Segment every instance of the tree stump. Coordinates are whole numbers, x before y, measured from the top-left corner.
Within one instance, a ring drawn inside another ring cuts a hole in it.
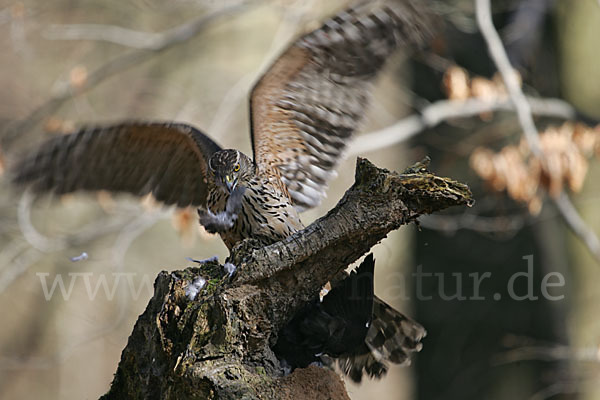
[[[271,348],[276,341],[278,332],[299,309],[317,296],[321,288],[386,236],[388,232],[414,221],[421,215],[441,210],[454,205],[470,205],[474,202],[467,186],[447,178],[438,177],[426,170],[426,162],[419,163],[400,174],[376,167],[367,160],[358,158],[355,182],[333,209],[303,230],[279,242],[260,248],[250,239],[233,248],[228,261],[237,266],[236,274],[230,277],[216,261],[179,271],[159,273],[154,285],[154,295],[136,324],[125,348],[111,387],[103,399],[288,399],[315,398],[348,399],[343,382],[335,372],[314,366],[297,370],[286,376]],[[196,295],[190,288],[200,277],[206,282]]]

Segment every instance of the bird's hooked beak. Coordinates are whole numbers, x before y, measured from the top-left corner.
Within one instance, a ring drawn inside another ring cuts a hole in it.
[[[226,187],[228,192],[231,193],[235,188],[237,184],[237,179],[234,177],[230,175],[225,175],[225,177],[223,179],[223,183],[224,183]]]

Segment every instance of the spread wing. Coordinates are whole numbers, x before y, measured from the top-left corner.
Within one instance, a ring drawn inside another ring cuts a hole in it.
[[[218,145],[198,130],[188,125],[172,123],[137,123],[133,122],[104,127],[90,127],[71,134],[54,138],[42,145],[13,168],[13,179],[16,183],[29,184],[37,191],[54,191],[61,194],[81,190],[104,190],[116,192],[127,192],[137,195],[152,193],[157,200],[182,207],[190,205],[205,206],[208,188],[207,162],[211,154],[221,149]]]
[[[325,192],[328,182],[333,176],[341,155],[362,118],[369,98],[370,84],[388,57],[397,46],[421,43],[427,34],[429,17],[418,0],[372,0],[361,2],[326,21],[322,27],[301,37],[280,56],[255,86],[251,94],[250,107],[252,137],[255,161],[259,166],[278,168],[295,205],[301,210],[318,205]]]

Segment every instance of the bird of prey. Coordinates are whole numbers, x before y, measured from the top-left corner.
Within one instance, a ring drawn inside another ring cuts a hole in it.
[[[34,151],[14,168],[14,182],[29,184],[38,191],[54,191],[59,194],[82,190],[102,190],[143,195],[150,193],[158,200],[168,205],[195,206],[200,209],[202,223],[219,233],[229,249],[244,238],[254,238],[266,244],[280,240],[303,228],[298,212],[318,205],[348,143],[363,118],[370,94],[370,86],[390,54],[399,46],[419,45],[428,33],[428,17],[420,1],[412,0],[372,0],[361,2],[329,19],[319,28],[299,38],[277,59],[255,85],[250,96],[250,127],[254,158],[232,149],[223,149],[210,138],[191,125],[169,122],[125,122],[114,125],[84,128],[74,133],[54,138]],[[228,197],[238,186],[246,192],[229,209],[239,209],[237,213],[226,212]],[[223,217],[215,220],[213,214]]]
[[[61,194],[80,190],[126,192],[141,196],[151,193],[157,200],[169,205],[199,207],[200,221],[209,231],[218,232],[229,249],[244,239],[251,238],[267,244],[283,239],[303,228],[298,212],[318,205],[345,149],[365,114],[373,82],[392,52],[399,47],[418,47],[428,35],[431,22],[425,6],[421,0],[367,0],[361,1],[324,22],[321,27],[300,37],[282,53],[253,87],[250,97],[250,134],[253,150],[253,158],[233,149],[223,149],[199,130],[186,124],[170,122],[125,122],[110,126],[89,127],[68,135],[53,138],[26,157],[13,169],[15,182],[29,185],[39,192],[52,191]],[[373,321],[380,320],[392,325],[399,321],[376,298],[373,302]],[[416,328],[408,340],[419,341]]]

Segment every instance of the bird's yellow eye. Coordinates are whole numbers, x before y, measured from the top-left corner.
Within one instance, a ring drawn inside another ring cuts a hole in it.
[[[240,169],[240,165],[238,164],[236,164],[234,168],[234,172],[238,172]]]

